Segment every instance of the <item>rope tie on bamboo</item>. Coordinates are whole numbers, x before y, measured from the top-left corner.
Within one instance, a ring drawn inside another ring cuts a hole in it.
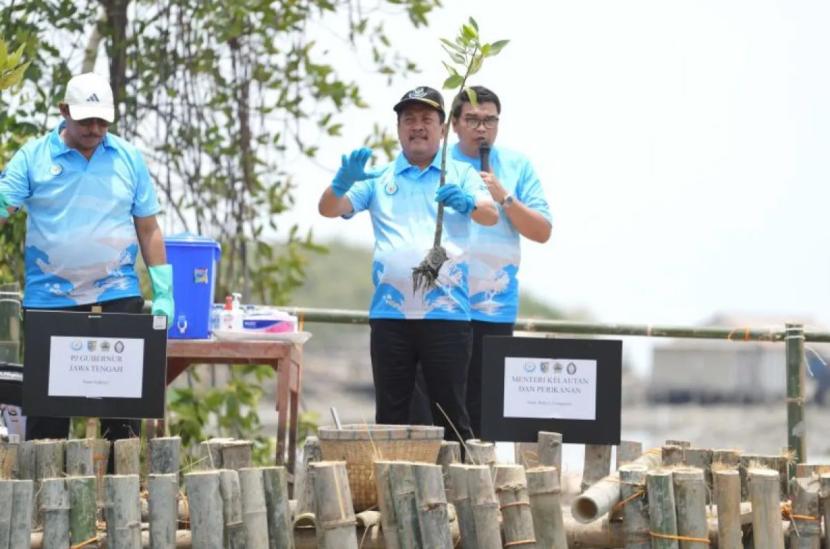
[[[526,501],[517,501],[515,502],[508,503],[501,505],[500,504],[499,510],[503,510],[507,508],[519,506],[530,506],[530,503]]]
[[[612,513],[615,513],[623,508],[629,503],[645,495],[645,491],[641,490],[633,493],[633,494],[623,500],[620,501],[615,504],[612,509]],[[632,482],[627,484],[633,484]]]
[[[94,543],[96,543],[101,539],[97,535],[96,536],[83,541],[77,544],[70,546],[70,549],[82,549]]]
[[[521,545],[525,545],[536,544],[536,539],[534,538],[535,539],[520,540],[509,542],[504,543],[503,547],[507,548],[508,547],[512,547]]]
[[[676,535],[670,534],[664,534],[652,531],[649,531],[649,535],[654,538],[681,541],[704,543],[708,545],[712,542],[707,538],[701,538],[689,536]]]

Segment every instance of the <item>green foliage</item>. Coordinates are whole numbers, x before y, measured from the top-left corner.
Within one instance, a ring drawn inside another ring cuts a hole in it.
[[[485,58],[493,57],[499,54],[509,41],[501,40],[491,43],[485,43],[481,41],[477,22],[471,16],[467,23],[462,24],[454,41],[441,38],[442,47],[447,54],[451,62],[443,62],[449,74],[443,85],[444,89],[458,89],[463,92],[467,79],[481,70]],[[475,104],[475,91],[467,89],[471,102]]]

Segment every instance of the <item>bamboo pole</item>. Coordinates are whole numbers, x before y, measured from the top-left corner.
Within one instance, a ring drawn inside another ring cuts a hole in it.
[[[609,475],[611,467],[611,460],[612,446],[608,445],[602,445],[586,444],[585,449],[583,473],[580,492],[583,493],[590,487],[598,481]]]
[[[392,500],[394,506],[397,525],[397,534],[398,546],[402,549],[419,549],[424,547],[421,536],[418,521],[413,472],[410,462],[397,461],[390,462],[389,473]]]
[[[114,470],[116,475],[140,475],[140,438],[136,437],[132,437],[114,441]]]
[[[566,535],[563,521],[560,497],[561,491],[559,474],[555,467],[539,467],[526,471],[528,493],[534,528],[534,532],[538,547],[548,549],[568,549]]]
[[[163,474],[151,472],[148,476],[149,506],[149,520],[150,542],[153,549],[175,549],[178,511],[178,475],[174,473]]]
[[[784,549],[784,535],[780,516],[779,499],[780,484],[778,472],[769,469],[759,468],[753,468],[748,471],[753,517],[753,540],[755,549]]]
[[[562,466],[561,457],[563,438],[562,433],[540,431],[537,436],[537,441],[538,461],[540,466],[551,466],[556,467],[559,472],[561,481]]]
[[[12,522],[12,515],[13,481],[4,479],[0,481],[0,502],[5,502],[0,507],[0,549],[6,549],[8,545],[8,541],[11,534]]]
[[[495,445],[490,442],[484,442],[477,439],[470,439],[465,442],[467,451],[465,455],[465,463],[479,465],[488,465],[492,468],[496,462]]]
[[[792,503],[792,513],[789,531],[789,549],[819,549],[821,541],[821,515],[819,511],[819,483],[811,478],[795,478],[791,484],[793,490]]]
[[[452,480],[449,474],[449,465],[461,462],[461,454],[460,443],[456,441],[442,441],[436,461],[437,465],[441,465],[446,497],[448,501],[452,499]]]
[[[676,511],[678,531],[678,535],[689,539],[680,541],[680,549],[707,549],[709,544],[708,535],[708,527],[706,513],[706,497],[707,489],[703,470],[696,468],[680,468],[673,471],[673,479],[676,503]]]
[[[691,448],[692,446],[690,441],[683,440],[679,440],[667,439],[664,445],[667,446],[674,446],[684,448]]]
[[[496,498],[491,471],[488,466],[469,466],[467,474],[467,482],[468,492],[471,503],[473,518],[475,523],[476,547],[480,549],[496,549],[501,547],[501,532],[499,522],[500,511],[498,499]]]
[[[149,439],[150,466],[149,471],[152,474],[178,474],[180,467],[181,441],[181,437],[176,436],[172,437],[161,437]]]
[[[616,448],[616,468],[618,469],[623,465],[631,463],[641,456],[643,452],[642,443],[637,441],[621,440],[619,445]]]
[[[662,465],[665,467],[670,467],[682,465],[685,459],[685,451],[686,447],[674,444],[671,445],[667,444],[662,447]]]
[[[795,471],[795,477],[801,478],[810,477],[814,477],[817,479],[821,474],[830,473],[830,464],[818,464],[814,463],[810,464],[804,463],[796,464]]]
[[[311,464],[309,469],[310,477],[314,490],[314,511],[316,518],[316,530],[318,542],[320,549],[358,549],[355,527],[355,518],[345,462],[340,461],[334,462],[324,461]]]
[[[70,535],[71,545],[76,546],[97,537],[96,515],[97,517],[96,488],[96,478],[92,476],[72,476],[66,478],[70,509],[69,513]]]
[[[24,441],[19,444],[18,448],[17,471],[18,479],[23,480],[35,480],[35,460],[34,441]]]
[[[455,508],[461,539],[461,547],[464,549],[472,549],[477,548],[475,523],[468,486],[468,468],[473,467],[487,467],[485,466],[477,466],[454,463],[449,465],[448,470],[449,484],[453,488],[448,491],[448,495]],[[489,476],[489,467],[487,471]]]
[[[539,466],[538,442],[516,442],[514,445],[514,462],[525,467],[527,469]]]
[[[620,466],[619,472],[621,499],[623,519],[622,524],[623,535],[625,542],[625,549],[651,549],[651,543],[649,533],[649,518],[645,492],[647,467],[640,464],[630,463]]]
[[[288,477],[286,468],[281,466],[275,467],[262,467],[263,483],[267,514],[269,549],[293,549],[293,531],[288,492]]]
[[[18,452],[20,443],[16,442],[8,442],[0,441],[0,480],[8,480],[16,478],[17,474]]]
[[[298,499],[297,506],[297,514],[308,513],[312,511],[312,496],[313,492],[311,484],[308,478],[308,468],[310,463],[322,461],[322,453],[320,443],[318,437],[314,436],[310,436],[306,438],[303,449],[303,458],[301,466],[297,472],[295,486],[295,493]]]
[[[607,513],[620,501],[620,482],[619,473],[615,471],[603,479],[597,482],[574,500],[571,506],[571,512],[575,520],[583,523],[587,523],[595,520]],[[660,466],[661,460],[661,453],[657,450],[650,450],[631,463],[645,466],[649,470]]]
[[[440,549],[452,549],[453,545],[450,531],[446,495],[444,489],[442,468],[438,465],[417,463],[412,465],[413,476],[415,481],[415,496],[418,513],[420,531],[425,547]]]
[[[788,438],[789,451],[794,453],[796,463],[804,463],[807,459],[807,454],[805,408],[805,396],[804,392],[806,372],[804,350],[804,343],[805,339],[803,325],[787,323],[785,332],[786,358]],[[789,477],[793,471],[790,471]]]
[[[699,468],[703,473],[706,489],[706,503],[712,503],[713,480],[712,479],[712,465],[713,451],[710,449],[696,448],[688,448],[685,452],[685,464],[690,467]]]
[[[252,448],[253,444],[251,441],[239,440],[224,442],[220,447],[222,468],[239,470],[243,468],[252,468]]]
[[[229,469],[221,469],[219,473],[220,490],[223,506],[224,534],[224,547],[231,549],[246,549],[246,536],[242,510],[242,500],[239,475],[237,471]]]
[[[70,521],[69,512],[70,508],[69,495],[63,478],[42,478],[40,488],[40,508],[43,518],[43,543],[45,548],[64,548],[70,546]]]
[[[712,465],[713,469],[738,469],[740,465],[742,451],[735,449],[714,449],[712,452]]]
[[[652,549],[680,549],[677,539],[677,521],[675,507],[675,499],[672,478],[672,472],[668,470],[656,470],[648,473],[646,480],[650,521],[650,530],[652,537]]]
[[[213,470],[186,473],[184,477],[189,505],[190,521],[190,529],[192,533],[192,546],[207,549],[223,549],[224,530],[223,525],[223,505],[220,490],[220,472]]]
[[[108,549],[141,549],[140,487],[139,487],[139,475],[106,475],[105,480],[106,501],[107,543]]]
[[[714,498],[717,506],[718,528],[718,548],[723,549],[743,549],[740,509],[741,494],[740,489],[740,473],[735,469],[725,469],[713,471],[714,487]]]
[[[822,511],[825,530],[825,536],[824,549],[830,549],[830,535],[827,535],[827,531],[830,530],[830,473],[823,473],[819,475],[820,495],[820,507]]]
[[[205,441],[200,442],[199,449],[199,453],[200,457],[199,461],[203,470],[219,469],[223,468],[221,448],[223,444],[233,440],[229,438],[212,438]]]
[[[389,549],[399,549],[397,529],[397,517],[393,500],[390,476],[390,468],[393,462],[381,460],[374,461],[374,471],[376,483],[378,505],[381,512],[381,521],[383,537]]]
[[[42,479],[53,478],[61,478],[64,473],[64,463],[63,440],[35,440],[33,445],[34,461],[35,496],[35,513],[33,517],[35,526],[43,525],[43,515],[41,511],[42,503],[42,494],[41,483]]]
[[[268,527],[267,510],[265,501],[262,469],[257,468],[243,467],[238,470],[242,501],[242,515],[246,537],[246,546],[268,548]]]
[[[503,530],[505,546],[513,547],[536,548],[536,542],[532,517],[527,491],[527,482],[524,468],[518,465],[495,465],[494,470],[494,483],[503,519]]]
[[[746,454],[742,454],[739,469],[741,474],[742,488],[742,500],[749,500],[749,481],[748,470],[755,468],[766,468],[778,472],[779,476],[779,498],[784,500],[788,495],[788,460],[786,456],[776,455]]]
[[[93,456],[94,451],[93,444],[94,439],[70,439],[65,442],[65,471],[68,476],[95,476]]]
[[[10,481],[13,483],[11,506],[12,507],[11,516],[11,529],[9,543],[9,549],[29,549],[31,533],[34,495],[34,482],[30,479]]]

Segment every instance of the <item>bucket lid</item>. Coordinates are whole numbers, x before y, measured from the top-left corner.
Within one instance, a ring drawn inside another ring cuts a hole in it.
[[[166,245],[172,244],[178,246],[203,247],[209,247],[214,248],[221,253],[221,248],[218,242],[210,238],[187,232],[184,232],[165,237],[164,240]]]

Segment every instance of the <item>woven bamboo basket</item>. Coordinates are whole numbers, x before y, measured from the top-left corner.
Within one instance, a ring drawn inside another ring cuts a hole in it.
[[[334,427],[324,427],[319,429],[318,435],[323,459],[329,461],[345,461],[355,511],[359,512],[377,506],[377,495],[373,464],[375,460],[400,460],[420,462],[435,463],[443,438],[444,427],[425,426],[353,424],[355,425],[344,425],[339,430]]]

